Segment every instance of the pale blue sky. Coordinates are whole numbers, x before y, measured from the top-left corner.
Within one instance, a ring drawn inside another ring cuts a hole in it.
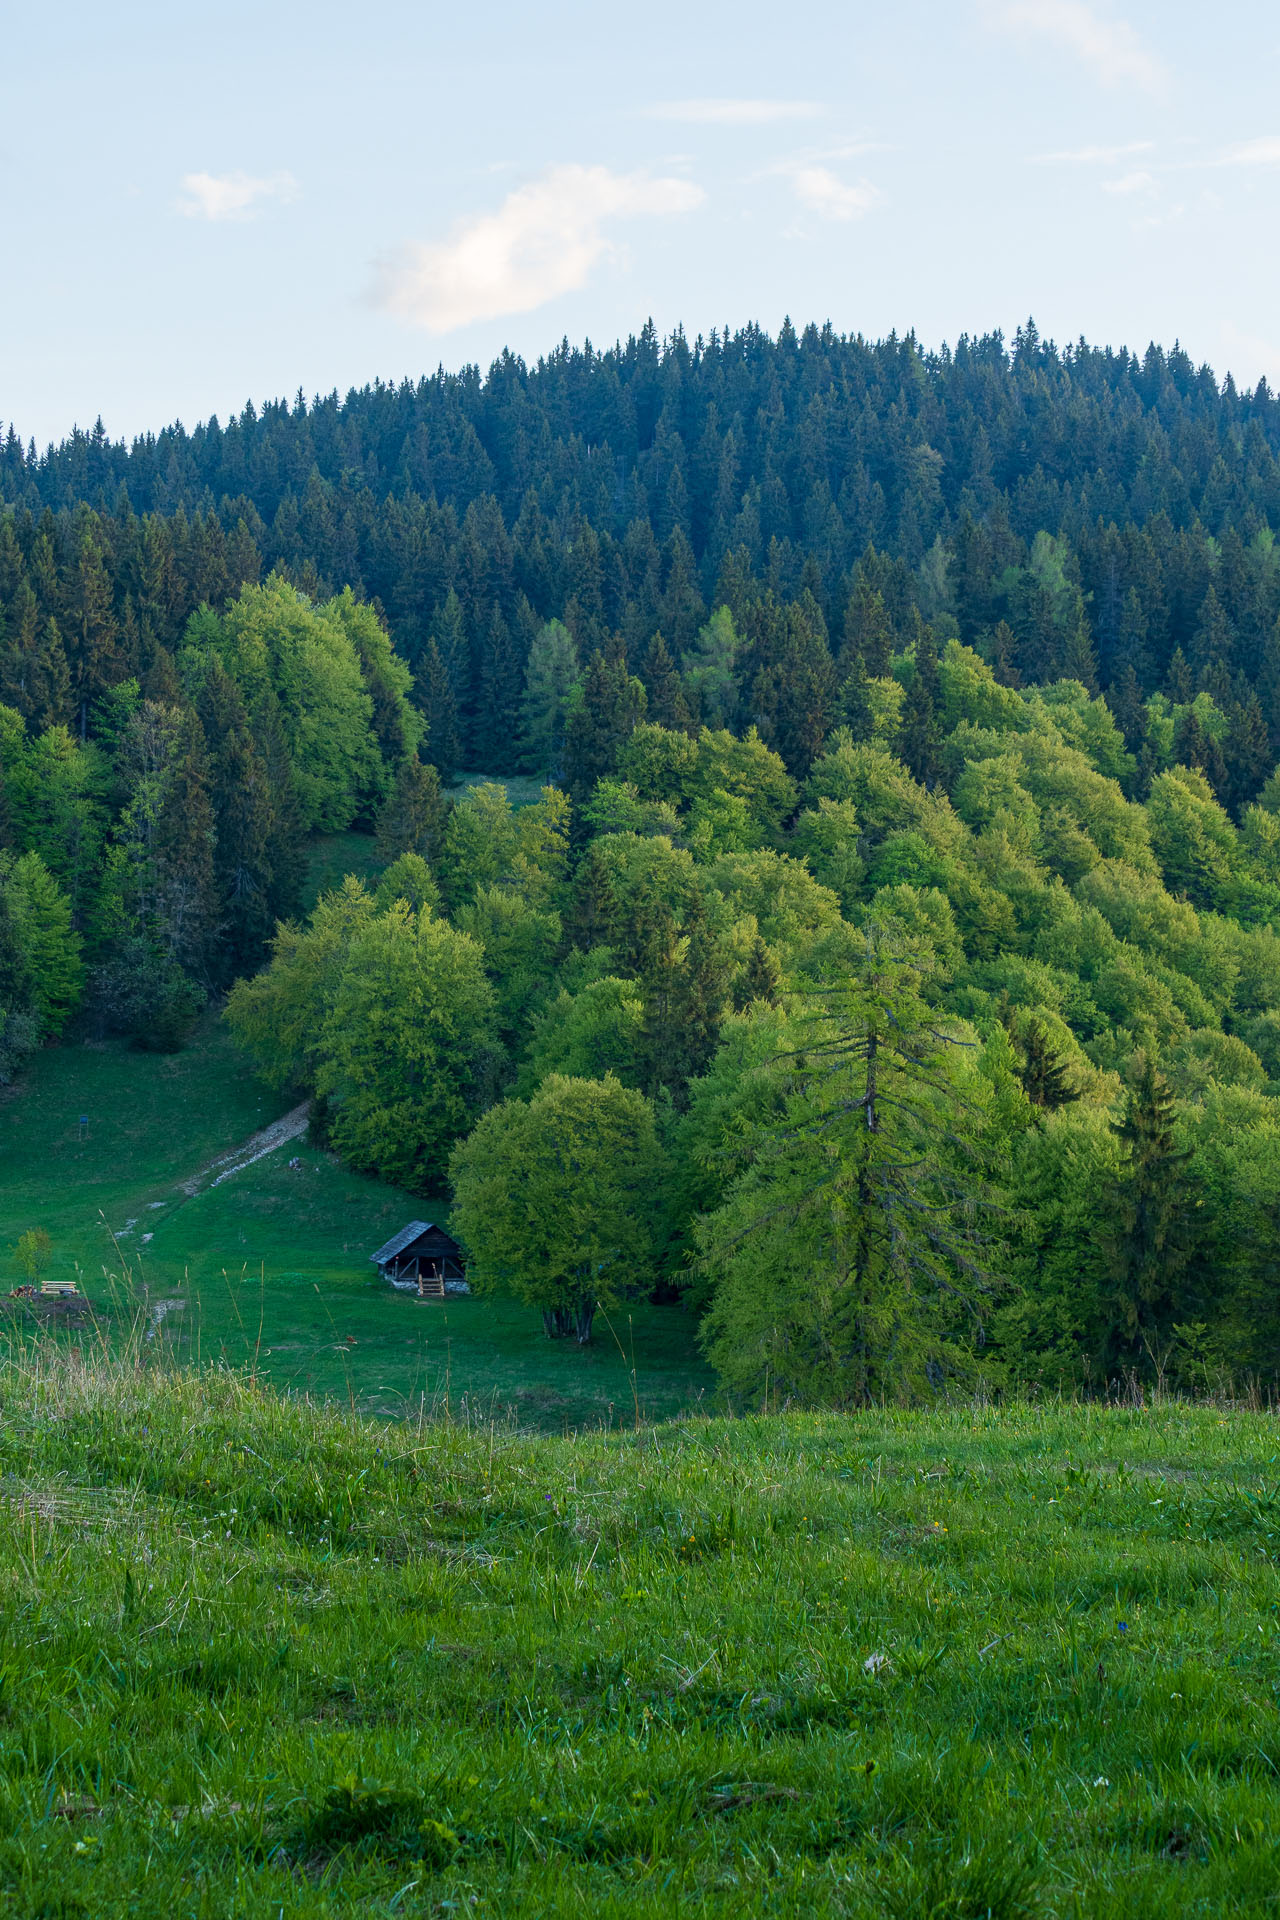
[[[71,1],[7,18],[0,148],[4,281],[0,304],[0,419],[41,443],[101,414],[112,437],[236,410],[246,401],[489,360],[507,343],[530,359],[566,335],[607,345],[653,316],[660,329],[816,320],[871,334],[913,327],[928,345],[1035,317],[1044,333],[1143,348],[1153,336],[1252,384],[1263,373],[1280,386],[1280,16],[1267,0],[922,0],[918,5],[771,1],[606,8],[578,0],[468,8],[387,0],[223,0],[213,8],[124,0],[109,9]]]

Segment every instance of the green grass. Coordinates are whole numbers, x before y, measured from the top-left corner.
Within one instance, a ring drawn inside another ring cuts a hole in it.
[[[545,783],[540,776],[513,774],[467,772],[459,775],[446,791],[450,798],[457,799],[464,797],[470,790],[482,784],[497,784],[504,788],[514,809],[539,801]]]
[[[159,1337],[176,1358],[255,1364],[278,1387],[301,1389],[390,1417],[439,1405],[559,1431],[634,1419],[632,1380],[646,1418],[667,1418],[709,1393],[713,1379],[693,1349],[693,1321],[678,1307],[639,1305],[613,1320],[623,1352],[602,1323],[589,1350],[546,1341],[538,1314],[511,1302],[468,1299],[420,1302],[384,1286],[368,1255],[411,1217],[449,1220],[447,1207],[346,1172],[329,1156],[298,1140],[191,1199],[180,1183],[281,1114],[287,1104],[252,1077],[223,1027],[211,1019],[184,1052],[170,1057],[135,1053],[118,1043],[44,1050],[0,1104],[0,1290],[21,1279],[10,1249],[27,1227],[43,1226],[53,1239],[53,1275],[76,1274],[115,1328],[131,1325],[136,1303],[181,1300],[181,1311],[168,1310]]]
[[[703,1422],[565,1440],[443,1422],[391,1428],[271,1395],[226,1372],[196,1378],[42,1347],[0,1371],[0,1676],[0,1911],[24,1916],[565,1915],[1079,1916],[1081,1920],[1273,1912],[1280,1872],[1276,1436],[1271,1416],[1163,1406],[1143,1411],[986,1409]]]
[[[309,843],[307,853],[307,868],[303,886],[303,909],[309,915],[321,894],[337,888],[348,874],[354,875],[372,887],[383,871],[385,863],[379,855],[373,835],[367,833],[344,832],[314,837]]]

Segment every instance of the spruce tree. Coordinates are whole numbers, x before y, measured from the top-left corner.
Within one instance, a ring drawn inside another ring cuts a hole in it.
[[[214,874],[222,926],[212,973],[221,985],[258,967],[274,927],[272,853],[273,806],[268,770],[256,747],[240,691],[216,657],[210,663],[197,707],[208,752],[209,795],[215,823]]]
[[[742,1012],[757,1002],[776,1006],[778,997],[779,969],[771,951],[757,932],[753,940],[745,965],[734,984],[733,1003],[736,1011]]]
[[[1130,752],[1139,753],[1145,738],[1148,718],[1136,670],[1131,662],[1126,662],[1118,678],[1107,692],[1107,703],[1114,718],[1124,737],[1126,746]]]
[[[209,772],[205,742],[197,715],[189,708],[179,720],[155,830],[156,899],[157,929],[168,950],[188,974],[207,982],[214,967],[214,943],[220,916],[214,864],[215,828],[209,789]]]
[[[640,667],[639,676],[647,694],[647,719],[673,731],[690,731],[693,724],[681,677],[660,630],[652,637]]]
[[[849,675],[855,659],[860,660],[868,677],[886,677],[890,672],[893,647],[893,627],[882,593],[871,587],[859,569],[844,613],[842,643],[836,666],[843,677]]]
[[[1244,702],[1233,709],[1224,755],[1228,780],[1227,801],[1238,820],[1245,809],[1256,797],[1272,771],[1273,759],[1267,727],[1257,694],[1251,690]]]
[[[1001,619],[995,626],[985,650],[996,680],[1003,685],[1018,689],[1022,683],[1022,675],[1016,663],[1017,649],[1017,638],[1008,621]]]
[[[426,735],[421,750],[426,749],[444,784],[452,781],[457,770],[460,754],[457,705],[451,678],[437,641],[433,638],[428,645],[416,690],[419,703],[426,725]]]
[[[545,624],[533,638],[526,667],[525,686],[520,709],[520,764],[527,770],[557,784],[562,777],[566,719],[574,686],[578,678],[578,658],[572,636],[562,621],[554,620]]]
[[[1189,705],[1194,698],[1196,689],[1190,667],[1181,647],[1175,647],[1169,661],[1165,682],[1165,690],[1170,700],[1176,705]]]
[[[1140,1052],[1134,1059],[1118,1134],[1122,1153],[1121,1171],[1101,1196],[1099,1233],[1112,1285],[1111,1316],[1104,1359],[1107,1365],[1140,1365],[1169,1334],[1176,1319],[1188,1317],[1190,1306],[1184,1295],[1184,1281],[1198,1246],[1195,1182],[1191,1176],[1192,1153],[1177,1146],[1174,1130],[1175,1106],[1171,1091],[1148,1054]]]
[[[589,797],[599,779],[615,770],[618,750],[646,714],[648,700],[642,683],[628,675],[625,662],[596,650],[589,662],[577,702],[567,722],[565,748],[566,787],[577,806]]]
[[[932,787],[941,776],[942,767],[937,709],[940,692],[936,643],[932,628],[921,623],[918,628],[914,653],[914,670],[903,708],[898,755],[920,784]]]
[[[118,660],[118,624],[113,610],[111,581],[102,547],[87,527],[80,539],[74,574],[70,629],[68,635],[72,690],[78,709],[82,739],[86,732],[89,707],[93,699],[121,675]]]
[[[1072,1085],[1064,1058],[1052,1048],[1045,1030],[1039,1021],[1031,1019],[1021,1032],[1022,1061],[1018,1069],[1019,1077],[1029,1100],[1039,1109],[1052,1111],[1078,1100],[1080,1092]]]
[[[480,698],[474,729],[473,753],[480,766],[497,770],[511,767],[517,739],[521,684],[521,674],[510,630],[499,606],[494,603],[482,642],[479,680]]]
[[[388,865],[404,854],[415,854],[425,860],[433,872],[437,870],[450,808],[441,791],[439,774],[434,765],[424,765],[416,754],[405,758],[397,770],[392,790],[379,815],[376,843],[380,857]]]

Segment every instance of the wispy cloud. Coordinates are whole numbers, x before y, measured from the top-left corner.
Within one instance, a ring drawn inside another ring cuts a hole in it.
[[[660,103],[646,109],[650,117],[692,124],[731,126],[759,126],[819,117],[828,110],[822,103],[812,101],[733,98],[704,98]]]
[[[1145,46],[1135,29],[1126,21],[1104,16],[1082,0],[984,0],[984,12],[991,26],[1045,39],[1082,60],[1105,86],[1113,87],[1128,83],[1152,92],[1159,90],[1167,76],[1162,62]]]
[[[1111,180],[1106,180],[1101,183],[1104,191],[1116,195],[1130,195],[1139,193],[1156,191],[1156,183],[1152,174],[1144,170],[1136,170]]]
[[[1228,150],[1220,156],[1216,164],[1250,167],[1280,165],[1280,136],[1263,136],[1241,144]]]
[[[611,245],[607,231],[611,223],[640,215],[669,215],[689,212],[704,202],[703,190],[686,180],[635,173],[621,175],[599,166],[568,165],[551,168],[538,179],[512,192],[497,210],[461,222],[446,242],[412,244],[378,266],[373,296],[376,305],[419,327],[442,333],[481,320],[530,311],[563,294],[580,289]]]
[[[813,164],[797,164],[779,169],[791,179],[796,196],[803,206],[828,220],[846,222],[863,216],[880,198],[877,189],[865,182],[846,183],[827,167]]]
[[[1093,146],[1032,156],[1037,164],[1113,165],[1125,158],[1152,150],[1153,142],[1139,140],[1111,146]]]
[[[219,221],[249,218],[263,201],[287,202],[297,198],[299,190],[296,180],[287,171],[259,178],[237,170],[221,176],[205,172],[187,173],[182,180],[183,194],[177,202],[178,211],[188,217]]]

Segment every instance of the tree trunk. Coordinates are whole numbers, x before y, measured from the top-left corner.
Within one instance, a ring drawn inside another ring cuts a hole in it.
[[[590,1343],[592,1335],[592,1326],[596,1305],[595,1300],[587,1300],[579,1303],[574,1315],[574,1327],[578,1344],[582,1345]]]
[[[543,1318],[545,1331],[548,1338],[554,1339],[567,1337],[575,1328],[575,1317],[572,1309],[565,1307],[543,1309]]]

